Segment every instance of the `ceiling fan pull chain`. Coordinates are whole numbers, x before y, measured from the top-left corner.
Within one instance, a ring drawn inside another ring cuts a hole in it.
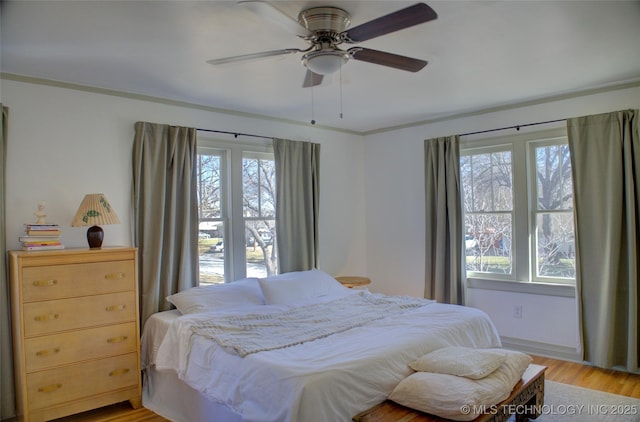
[[[340,112],[339,116],[341,120],[343,117],[343,87],[342,72],[342,68],[340,68],[339,79],[340,99]]]
[[[312,85],[311,90],[311,116],[312,118],[310,123],[314,126],[316,122],[314,116],[315,115],[314,108],[314,89]]]

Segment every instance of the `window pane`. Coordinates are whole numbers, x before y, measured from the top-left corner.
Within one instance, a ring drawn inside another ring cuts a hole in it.
[[[511,274],[512,270],[512,218],[511,214],[502,213],[498,214],[465,214],[465,221],[466,231],[465,235],[466,265],[467,271],[482,272],[502,274]]]
[[[497,211],[509,211],[513,209],[512,182],[512,177],[511,154],[509,151],[500,152],[491,154],[492,162],[492,172],[493,206],[492,210]]]
[[[259,163],[258,159],[243,158],[243,215],[246,217],[260,217],[260,186]]]
[[[575,278],[575,259],[573,213],[571,212],[557,212],[553,213],[538,213],[537,218],[537,276],[542,277],[567,278]]]
[[[199,217],[201,220],[207,218],[220,218],[222,214],[221,187],[221,157],[217,155],[198,155],[198,185]]]
[[[464,208],[466,212],[491,211],[511,211],[513,207],[511,155],[510,151],[503,151],[494,153],[480,154],[461,157],[461,177],[463,188]]]
[[[260,216],[275,218],[275,213],[275,160],[259,160],[260,176]]]
[[[472,193],[472,186],[471,165],[471,156],[460,156],[460,173],[462,190],[464,211],[469,212],[473,211],[472,202],[473,204]]]
[[[277,257],[275,243],[275,222],[272,220],[252,220],[246,222],[246,273],[247,277],[266,277],[272,275],[277,274]]]
[[[490,154],[479,154],[471,157],[471,164],[472,184],[470,188],[472,189],[472,203],[470,209],[472,211],[492,210],[491,169]]]
[[[243,158],[243,215],[246,217],[260,217],[275,218],[275,165],[274,160],[270,160],[253,158]]]
[[[537,206],[538,210],[551,210],[572,209],[572,184],[570,158],[568,144],[536,147],[536,174]]]
[[[224,227],[222,222],[200,222],[199,246],[199,260],[200,284],[225,283],[225,270],[224,259],[225,255],[224,248]]]

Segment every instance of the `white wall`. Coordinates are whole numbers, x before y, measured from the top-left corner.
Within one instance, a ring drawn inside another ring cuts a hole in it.
[[[640,108],[640,86],[633,87],[466,117],[441,121],[424,125],[365,136],[366,222],[367,244],[367,274],[372,280],[371,290],[383,292],[422,296],[424,289],[425,226],[424,221],[424,140],[436,137],[564,118],[594,114],[630,108]],[[468,304],[486,311],[493,319],[501,335],[510,339],[521,339],[534,346],[564,351],[577,351],[579,347],[575,298],[490,290],[468,289]],[[523,319],[514,318],[512,312],[515,305],[523,305]],[[523,128],[520,132],[546,129],[563,125],[559,124]],[[485,136],[505,135],[509,132],[497,132]]]
[[[33,222],[38,201],[46,201],[47,221],[62,225],[62,240],[66,247],[86,247],[85,228],[73,228],[68,226],[85,193],[104,192],[120,218],[122,224],[105,226],[105,245],[131,245],[131,155],[135,121],[144,121],[248,133],[321,143],[320,268],[334,275],[365,274],[364,219],[363,139],[359,136],[308,126],[283,123],[116,96],[5,79],[2,83],[2,103],[10,108],[7,162],[7,249],[18,249],[24,223]],[[220,139],[231,140],[232,136],[220,135]],[[242,142],[251,142],[251,138],[243,138]]]
[[[467,300],[470,305],[484,310],[495,323],[504,342],[525,343],[530,347],[547,348],[549,353],[558,352],[569,354],[577,352],[580,340],[578,333],[577,314],[577,306],[575,298],[511,292],[473,288],[467,290]],[[521,310],[520,316],[514,315],[514,309],[517,305]]]

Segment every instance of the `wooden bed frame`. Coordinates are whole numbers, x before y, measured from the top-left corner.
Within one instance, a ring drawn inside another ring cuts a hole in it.
[[[500,422],[507,421],[511,415],[515,413],[517,422],[524,421],[537,418],[544,402],[544,373],[547,368],[540,365],[530,364],[524,373],[520,381],[516,385],[507,399],[495,406],[487,407],[487,413],[475,418],[473,422]],[[353,417],[353,422],[391,422],[395,421],[410,422],[440,422],[448,420],[405,407],[387,400]]]

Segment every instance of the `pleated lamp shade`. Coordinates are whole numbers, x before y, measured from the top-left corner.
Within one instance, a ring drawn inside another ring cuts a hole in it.
[[[100,248],[103,240],[103,229],[98,225],[119,224],[120,222],[117,215],[108,201],[105,195],[101,193],[95,194],[87,194],[81,203],[72,221],[71,226],[73,227],[90,226],[87,232],[87,238],[90,248]]]

